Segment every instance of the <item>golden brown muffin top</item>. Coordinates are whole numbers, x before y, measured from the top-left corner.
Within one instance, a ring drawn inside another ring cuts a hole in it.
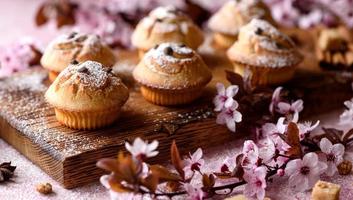
[[[136,80],[143,85],[155,88],[164,89],[173,89],[171,90],[184,89],[198,87],[206,85],[212,79],[212,74],[200,56],[193,50],[183,44],[173,43],[163,43],[152,48],[145,56],[138,65],[133,72],[133,75]]]
[[[275,23],[271,16],[271,13],[266,5],[260,0],[231,0],[224,4],[224,6],[210,18],[208,25],[212,31],[221,33],[229,35],[237,35],[241,27],[242,26],[250,22],[253,18],[265,19],[269,21],[273,24]]]
[[[107,67],[111,67],[116,61],[115,57],[111,49],[107,46],[101,41],[100,37],[94,34],[84,34],[73,32],[69,34],[64,34],[59,36],[50,43],[46,49],[42,58],[41,63],[44,67],[49,69],[55,71],[59,72],[66,68],[71,61],[76,60],[82,62],[88,60],[92,60],[96,61],[101,62]]]
[[[79,64],[74,63],[69,66],[63,71],[59,75],[57,79],[53,83],[46,92],[45,97],[48,102],[55,107],[73,111],[94,111],[107,109],[122,105],[127,101],[129,94],[127,87],[122,82],[120,78],[116,76],[109,70],[99,63],[94,61],[86,61],[86,62]]]
[[[297,50],[293,41],[289,37],[282,33],[268,22],[263,20],[257,19],[253,19],[250,23],[242,27],[239,34],[238,41],[233,44],[227,52],[228,57],[233,61],[254,66],[265,67],[274,67],[272,68],[280,67],[293,66],[297,64],[302,61],[302,57]]]
[[[151,11],[148,16],[147,16],[140,21],[132,35],[132,44],[138,48],[144,50],[148,50],[157,44],[165,42],[179,42],[184,43],[195,49],[203,42],[203,34],[201,30],[197,27],[189,17],[179,10],[172,6],[167,6],[165,7],[159,7]]]

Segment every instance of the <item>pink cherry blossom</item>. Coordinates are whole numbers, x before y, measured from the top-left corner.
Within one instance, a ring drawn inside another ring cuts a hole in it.
[[[289,116],[291,121],[297,121],[299,117],[299,113],[303,110],[303,101],[300,99],[292,103],[280,102],[278,103],[277,108],[278,106],[277,112],[281,114],[283,114]]]
[[[312,126],[312,122],[308,122],[300,123],[296,124],[298,125],[299,133],[300,140],[303,140],[307,135],[309,133],[315,129],[319,125],[320,121],[319,120],[314,124]]]
[[[258,142],[259,152],[259,158],[261,158],[262,162],[267,164],[271,162],[275,155],[276,150],[275,145],[275,143],[270,138],[266,138]]]
[[[346,105],[346,109],[340,116],[340,120],[339,124],[344,125],[346,125],[353,126],[353,97],[351,100],[347,101],[344,102],[345,107]]]
[[[318,157],[316,153],[311,152],[304,155],[303,159],[297,159],[289,161],[286,166],[285,170],[285,174],[289,176],[289,185],[294,188],[298,191],[304,191],[309,189],[318,181],[321,174],[327,169],[327,165],[324,163],[319,161]]]
[[[228,107],[232,106],[232,105],[234,101],[233,97],[238,93],[239,87],[236,85],[232,85],[226,88],[225,90],[225,86],[221,83],[217,83],[216,85],[217,91],[218,94],[216,96],[213,101],[215,106],[215,111],[221,111],[224,107],[228,108]]]
[[[235,132],[236,130],[236,123],[238,123],[242,121],[242,115],[237,109],[239,105],[238,104],[236,101],[233,101],[231,106],[227,107],[224,107],[221,112],[217,116],[216,123],[221,125],[226,124],[227,127],[230,131]]]
[[[287,125],[284,123],[285,119],[286,118],[283,117],[279,118],[276,124],[271,123],[267,123],[263,125],[261,129],[263,137],[265,138],[268,137],[273,141],[276,149],[281,152],[283,151],[287,151],[290,146],[278,135],[283,134],[284,134],[287,128]]]
[[[195,187],[192,185],[188,183],[185,183],[184,186],[185,191],[186,191],[188,196],[185,198],[188,200],[201,200],[205,198],[206,196],[206,195],[202,190],[201,188]]]
[[[344,146],[341,144],[340,143],[336,144],[333,145],[327,138],[322,138],[319,145],[321,150],[325,155],[325,159],[324,159],[328,167],[326,171],[326,173],[329,177],[330,176],[334,175],[337,171],[337,165],[341,163],[343,161],[343,157],[345,150]]]
[[[280,101],[281,100],[280,95],[282,88],[283,87],[277,87],[273,93],[271,102],[269,108],[270,113],[272,113],[273,114],[275,110],[275,109]]]
[[[160,152],[156,151],[156,150],[158,146],[158,141],[154,140],[152,143],[148,144],[148,142],[145,142],[140,138],[139,137],[134,140],[133,145],[130,145],[127,141],[125,144],[125,148],[136,158],[143,160],[146,158],[157,156],[156,155]]]
[[[246,140],[244,143],[242,151],[243,155],[243,158],[241,164],[245,169],[251,169],[257,166],[258,161],[259,157],[259,149],[257,145],[251,140]]]
[[[32,47],[38,48],[39,44],[32,39],[30,38],[23,38],[20,40],[15,42],[8,45],[2,46],[0,48],[0,77],[8,76],[16,72],[25,70],[29,68],[31,64],[31,61],[34,59],[35,55],[34,51],[33,51]]]
[[[192,155],[190,152],[188,158],[184,160],[184,167],[183,169],[185,173],[186,177],[191,178],[195,171],[199,171],[201,170],[201,166],[203,166],[205,161],[202,159],[203,153],[201,148],[198,148]]]
[[[267,186],[266,181],[266,177],[267,171],[266,167],[262,166],[263,167],[258,167],[252,170],[245,170],[243,178],[247,183],[245,186],[244,191],[244,195],[249,198],[255,197],[260,200],[264,199],[265,195],[265,189]]]
[[[235,169],[236,165],[236,158],[234,157],[227,157],[222,163],[221,168],[220,166],[220,171],[223,172],[231,172]]]

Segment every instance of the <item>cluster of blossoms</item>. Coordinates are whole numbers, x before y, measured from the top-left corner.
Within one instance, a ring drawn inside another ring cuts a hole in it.
[[[157,156],[158,141],[148,143],[138,138],[132,144],[126,143],[126,148],[131,154],[130,160],[119,154],[117,161],[104,159],[98,162],[97,166],[113,172],[109,175],[105,175],[101,179],[102,184],[110,190],[112,199],[142,199],[146,194],[153,198],[164,196],[171,197],[178,195],[187,195],[186,199],[193,200],[199,200],[211,197],[224,190],[231,191],[236,187],[244,185],[244,195],[250,199],[264,199],[269,182],[275,176],[288,178],[288,185],[296,191],[305,191],[311,189],[319,179],[321,175],[332,176],[338,172],[338,167],[344,160],[348,160],[348,143],[352,142],[353,130],[348,136],[335,129],[323,129],[326,133],[313,136],[311,132],[319,126],[319,120],[313,126],[311,122],[298,123],[299,114],[303,107],[303,102],[299,100],[290,103],[283,100],[281,96],[281,88],[277,88],[272,95],[272,99],[270,107],[271,112],[283,115],[278,118],[276,123],[268,122],[261,125],[255,140],[245,140],[242,151],[224,159],[217,169],[210,173],[205,172],[205,162],[202,149],[198,149],[193,153],[188,155],[182,159],[174,142],[171,147],[171,160],[175,170],[170,170],[159,165],[150,165],[145,162],[146,158]],[[238,92],[239,88],[236,84],[225,88],[223,84],[217,84],[218,93],[214,99],[215,109],[218,113],[217,122],[226,125],[231,131],[235,130],[235,123],[241,122],[241,114],[237,111],[238,103],[234,98]],[[344,113],[341,118],[352,119],[351,115],[352,101],[344,102],[348,109]],[[224,185],[220,185],[222,179],[228,179],[233,181]],[[164,188],[169,188],[166,193],[161,189],[155,190],[162,185]],[[129,175],[123,175],[125,169],[130,169]]]
[[[0,46],[0,77],[8,76],[15,72],[20,71],[27,69],[32,65],[37,64],[39,60],[39,44],[33,40],[29,38],[23,38],[17,42],[4,46]]]
[[[236,130],[236,123],[238,123],[242,121],[242,114],[237,110],[239,106],[238,102],[234,99],[235,95],[238,93],[239,87],[236,85],[232,85],[227,88],[221,83],[217,83],[216,87],[217,89],[218,94],[216,96],[213,101],[215,106],[215,111],[220,112],[217,117],[216,123],[221,124],[226,124],[226,125],[230,131],[235,132]]]
[[[348,27],[353,27],[353,1],[349,0],[337,0],[333,1],[329,0],[264,0],[270,8],[274,19],[283,25],[291,27],[293,26],[297,26],[301,28],[308,28],[312,27],[316,25],[323,24],[329,26],[333,26],[339,24],[342,20]]]

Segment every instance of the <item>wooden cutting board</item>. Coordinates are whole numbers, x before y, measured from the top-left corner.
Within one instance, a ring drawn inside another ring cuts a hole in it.
[[[48,74],[42,69],[36,69],[4,79],[0,79],[0,137],[10,144],[66,188],[72,188],[96,181],[103,172],[95,166],[98,159],[106,157],[115,157],[118,151],[124,150],[124,143],[138,137],[151,141],[158,140],[160,144],[158,149],[160,154],[150,162],[166,162],[169,158],[169,146],[174,139],[183,152],[192,151],[199,147],[206,148],[210,146],[221,145],[242,135],[230,133],[226,128],[215,123],[215,115],[213,111],[212,100],[215,93],[215,82],[227,83],[225,76],[225,69],[233,70],[223,51],[212,51],[208,49],[201,54],[213,72],[214,78],[205,90],[203,96],[191,105],[176,107],[163,107],[154,105],[144,100],[140,94],[138,88],[134,83],[131,77],[131,71],[138,61],[135,52],[119,52],[120,58],[114,72],[122,76],[125,82],[130,88],[130,97],[123,109],[123,113],[120,119],[108,128],[92,131],[82,131],[66,128],[57,122],[53,110],[44,100],[43,95],[48,85],[46,79]],[[307,66],[304,66],[306,73],[299,73],[296,80],[287,87],[293,87],[302,92],[303,98],[308,99],[308,104],[316,105],[318,111],[323,111],[322,106],[326,104],[327,109],[341,107],[342,101],[350,98],[350,84],[338,82],[321,74],[308,77]],[[338,95],[328,95],[324,103],[319,99],[328,91]],[[308,71],[318,71],[311,69]]]

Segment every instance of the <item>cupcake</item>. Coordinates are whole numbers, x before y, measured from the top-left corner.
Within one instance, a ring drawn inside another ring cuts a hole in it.
[[[340,28],[325,29],[321,31],[317,41],[317,45],[316,54],[318,58],[320,67],[324,69],[331,70],[338,70],[353,71],[353,44],[352,39],[350,35],[349,30],[343,27],[338,27]]]
[[[250,23],[244,26],[240,30],[238,40],[228,49],[227,54],[228,58],[233,62],[235,68],[235,72],[246,78],[251,80],[252,85],[256,86],[259,85],[275,85],[283,83],[291,79],[295,71],[296,66],[304,59],[296,49],[295,45],[290,38],[277,30],[276,28],[266,21],[258,19],[253,19]]]
[[[81,129],[83,130],[94,129],[106,126],[112,123],[118,118],[121,108],[127,100],[129,96],[128,88],[122,83],[121,79],[115,76],[110,69],[105,68],[102,64],[94,61],[87,61],[80,64],[72,64],[62,71],[57,78],[49,88],[45,94],[45,98],[48,103],[54,107],[57,120],[64,125],[74,129]]]
[[[237,39],[240,28],[245,25],[249,23],[252,19],[256,18],[260,19],[264,19],[268,21],[273,24],[275,23],[271,16],[271,13],[267,6],[260,0],[233,0],[224,4],[224,6],[210,18],[208,25],[213,32],[213,37],[215,42],[219,47],[224,48],[229,48]]]
[[[183,44],[171,43],[162,43],[149,50],[133,72],[133,76],[136,81],[141,84],[141,93],[145,99],[155,104],[168,106],[169,105],[177,105],[189,103],[196,99],[202,94],[202,90],[212,78],[212,74],[200,56],[195,51]]]
[[[161,43],[168,42],[182,43],[190,47],[195,50],[202,44],[204,39],[202,31],[194,24],[190,18],[172,6],[166,7],[159,7],[151,11],[149,15],[140,21],[132,35],[132,43],[139,51],[139,55],[141,59],[145,53],[156,45]]]
[[[49,70],[49,79],[53,82],[59,73],[65,69],[69,65],[71,61],[75,60],[79,62],[83,62],[89,60],[96,61],[102,63],[106,67],[111,67],[116,63],[116,59],[111,49],[107,46],[103,44],[99,36],[91,34],[81,34],[74,32],[68,35],[61,35],[49,44],[44,53],[41,59],[41,65],[45,68]]]

